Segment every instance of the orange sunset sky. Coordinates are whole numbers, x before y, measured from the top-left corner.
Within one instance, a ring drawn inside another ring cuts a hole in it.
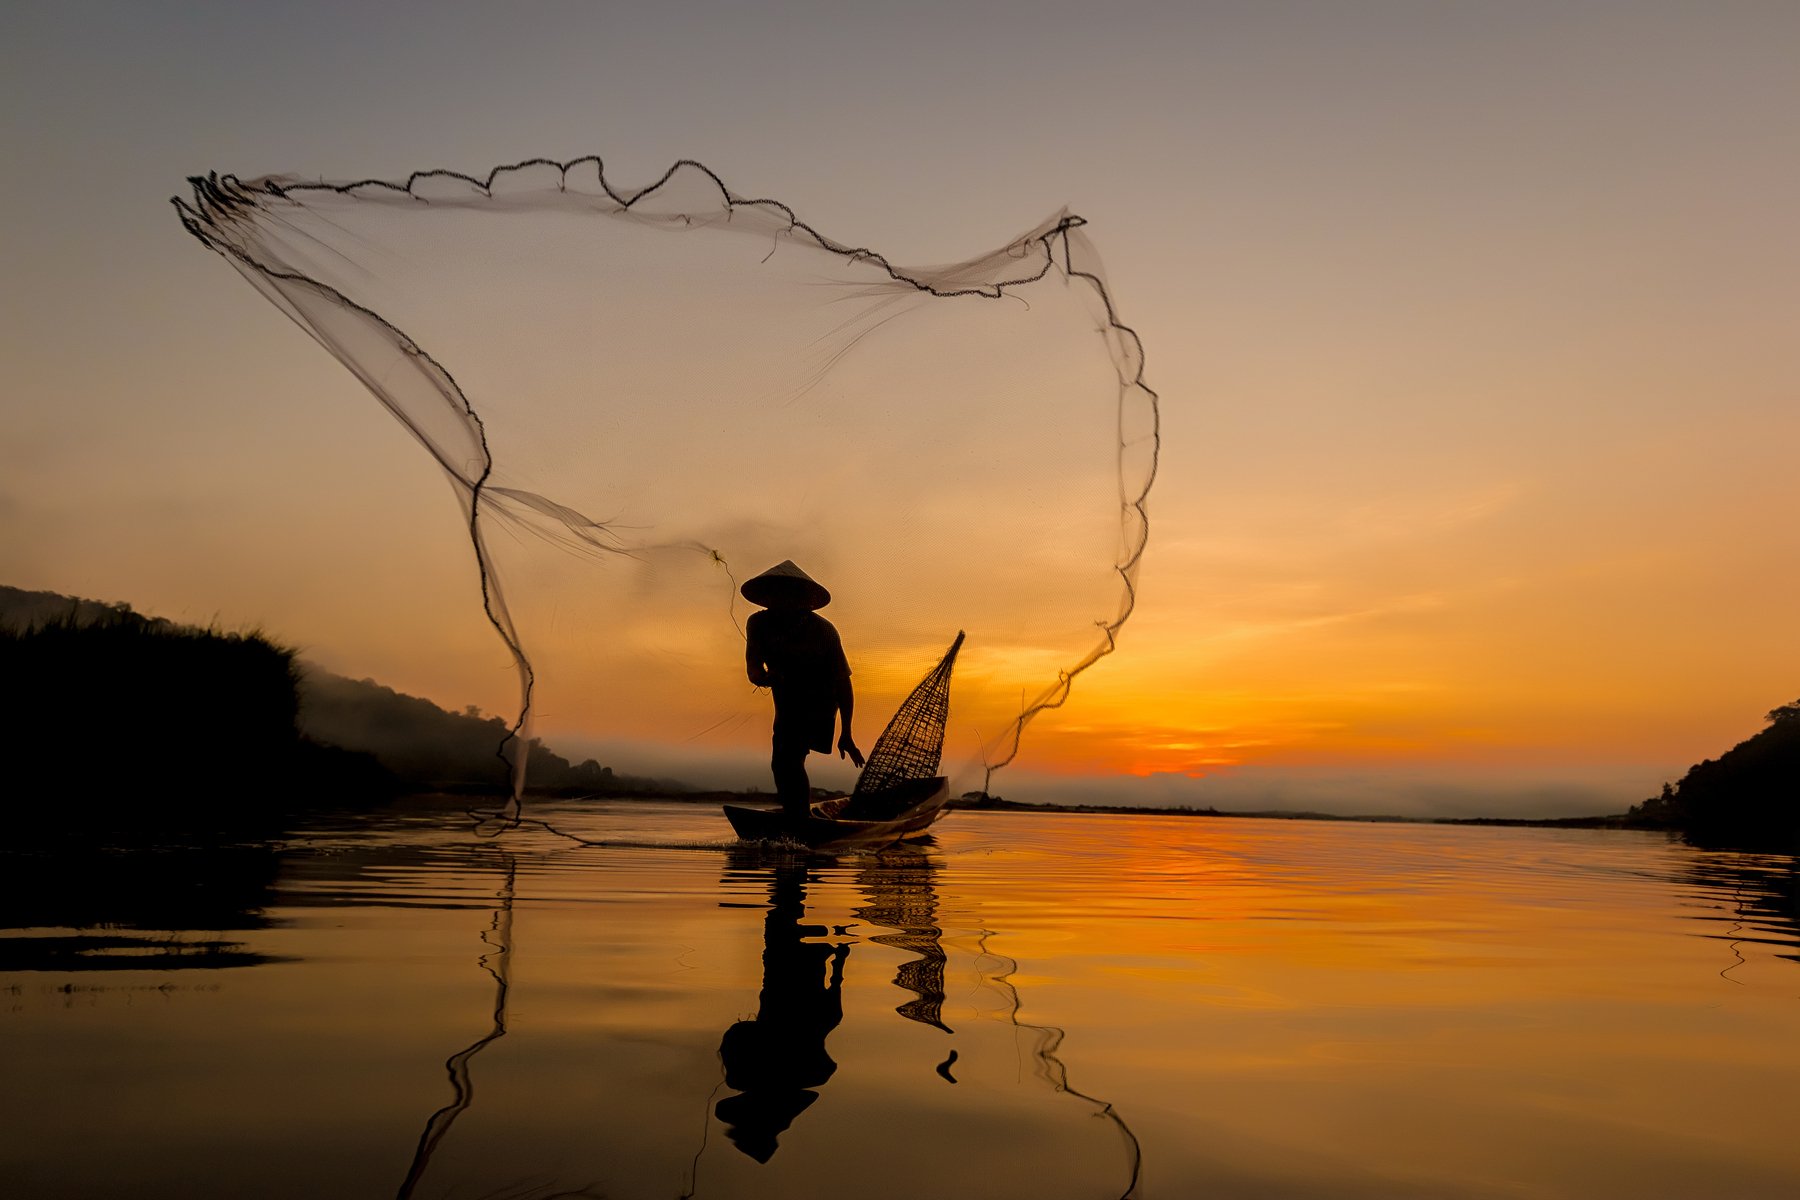
[[[994,786],[1008,797],[1503,815],[1617,810],[1760,727],[1763,712],[1800,696],[1800,471],[1800,244],[1793,211],[1800,192],[1800,7],[1772,3],[1642,3],[755,6],[365,6],[30,5],[0,52],[6,104],[6,320],[0,327],[0,583],[114,600],[173,619],[265,628],[322,665],[460,707],[510,710],[511,663],[482,618],[460,515],[436,468],[344,369],[182,230],[166,200],[205,171],[350,179],[600,153],[618,184],[645,184],[683,156],[707,162],[736,192],[780,198],[821,231],[909,263],[949,262],[996,248],[1065,205],[1086,218],[1122,317],[1142,335],[1165,437],[1137,615],[1065,709],[1033,724],[1017,767]],[[555,746],[698,782],[756,773],[767,700],[744,688],[736,720],[715,736],[626,745],[566,707],[541,728]],[[873,621],[883,599],[842,593],[829,615]]]

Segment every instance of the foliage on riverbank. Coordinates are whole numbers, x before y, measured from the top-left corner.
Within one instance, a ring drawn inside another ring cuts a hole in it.
[[[17,819],[38,830],[71,828],[76,807],[110,835],[249,830],[303,809],[365,804],[409,792],[502,792],[510,788],[510,766],[498,753],[508,734],[507,722],[469,707],[459,714],[367,679],[353,680],[313,666],[262,634],[200,629],[138,614],[128,606],[0,586],[0,713],[12,752],[0,774]],[[534,790],[574,794],[656,794],[680,785],[620,775],[592,760],[574,764],[533,740],[527,780]]]
[[[1800,849],[1800,700],[1767,713],[1768,726],[1718,757],[1693,766],[1676,784],[1665,784],[1661,795],[1631,808],[1629,817],[1635,824],[1678,830],[1697,844],[1789,850]]]
[[[20,629],[0,629],[0,728],[6,728],[11,752],[0,765],[15,824],[45,830],[69,826],[76,811],[80,822],[115,832],[192,831],[256,827],[323,793],[340,802],[364,802],[393,793],[396,781],[370,757],[315,742],[299,732],[294,653],[260,634],[186,628],[120,610],[98,615],[74,615]]]

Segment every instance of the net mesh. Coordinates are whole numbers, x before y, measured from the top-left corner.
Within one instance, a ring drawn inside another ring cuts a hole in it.
[[[1142,345],[1117,316],[1081,217],[1062,212],[992,251],[938,266],[905,266],[859,243],[830,238],[780,202],[733,193],[709,168],[684,160],[641,189],[616,187],[597,158],[514,163],[480,175],[431,170],[388,182],[202,176],[176,204],[185,227],[337,358],[428,453],[452,486],[475,563],[480,605],[516,671],[514,738],[536,735],[629,772],[713,786],[760,782],[767,768],[769,698],[746,687],[738,584],[747,566],[793,558],[829,587],[863,710],[895,711],[945,628],[966,630],[956,710],[939,752],[980,772],[1013,762],[1026,724],[1068,698],[1072,681],[1110,651],[1133,608],[1159,443],[1156,395],[1144,384]],[[446,699],[506,711],[489,662],[471,662],[441,686]],[[425,629],[371,595],[366,608],[392,644],[417,636],[420,661],[441,656]]]

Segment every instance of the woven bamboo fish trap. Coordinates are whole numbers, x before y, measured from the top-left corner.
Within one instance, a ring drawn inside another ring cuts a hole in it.
[[[954,662],[966,636],[960,630],[947,652],[902,703],[872,748],[850,800],[853,810],[875,806],[880,795],[902,784],[929,779],[937,775],[949,713],[949,695]]]

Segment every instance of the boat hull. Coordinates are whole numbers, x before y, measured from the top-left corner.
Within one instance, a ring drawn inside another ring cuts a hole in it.
[[[809,816],[796,821],[777,808],[759,808],[726,804],[723,812],[742,841],[792,841],[814,848],[877,847],[922,834],[944,811],[949,797],[948,779],[942,776],[902,786],[908,794],[893,797],[893,816],[877,820],[848,819],[837,815],[849,802],[842,798],[813,803]]]

